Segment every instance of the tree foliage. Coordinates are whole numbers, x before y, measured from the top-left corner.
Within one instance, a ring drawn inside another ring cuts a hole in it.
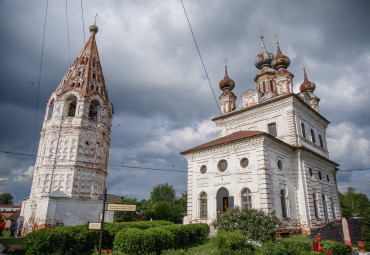
[[[152,203],[163,202],[174,203],[176,199],[176,192],[172,185],[170,185],[167,183],[163,184],[160,184],[154,187],[151,193],[151,197],[150,198],[152,202]]]
[[[360,193],[356,193],[356,189],[352,187],[348,187],[348,188],[347,192],[343,194],[339,193],[341,207],[343,216],[347,218],[351,218],[354,213],[357,213],[364,214],[367,208],[370,207],[370,202],[368,197],[364,194]]]
[[[13,196],[9,193],[4,193],[0,194],[0,204],[5,205],[12,205],[13,203]]]

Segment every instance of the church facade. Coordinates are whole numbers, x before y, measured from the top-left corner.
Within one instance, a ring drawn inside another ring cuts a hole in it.
[[[102,210],[103,202],[101,198],[104,192],[108,171],[108,161],[110,145],[110,137],[113,114],[113,107],[108,98],[108,93],[103,75],[97,47],[95,37],[99,29],[94,24],[90,28],[91,36],[67,72],[54,92],[47,101],[46,109],[35,166],[33,166],[33,179],[29,198],[23,200],[21,214],[25,221],[24,231],[29,232],[40,228],[58,225],[78,225],[99,221],[99,214]]]
[[[232,91],[236,83],[229,78],[226,65],[224,78],[220,83],[220,88],[223,92],[220,97],[221,115],[212,119],[216,124],[220,138],[182,152],[188,163],[188,204],[186,222],[205,222],[209,224],[216,220],[218,215],[235,206],[260,209],[268,213],[275,211],[276,216],[281,219],[283,225],[308,234],[313,227],[341,219],[341,212],[336,181],[337,164],[329,159],[329,154],[326,142],[326,131],[329,121],[319,113],[319,98],[313,94],[316,85],[308,80],[304,67],[304,80],[297,94],[293,92],[293,74],[287,70],[291,60],[281,52],[278,40],[276,57],[265,49],[262,35],[262,49],[255,59],[255,66],[260,70],[255,77],[256,90],[248,90],[242,96],[243,107],[236,109],[235,105],[236,97]]]

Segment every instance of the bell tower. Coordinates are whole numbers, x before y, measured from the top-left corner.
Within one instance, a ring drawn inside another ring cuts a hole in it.
[[[99,28],[94,24],[90,28],[90,38],[66,73],[56,89],[47,102],[46,111],[42,128],[36,162],[33,168],[33,180],[29,199],[23,201],[21,215],[25,217],[25,223],[28,231],[52,225],[62,222],[63,225],[74,225],[85,224],[89,221],[97,221],[102,202],[99,197],[103,194],[108,173],[108,163],[110,143],[110,137],[113,113],[113,107],[109,100],[95,38]]]

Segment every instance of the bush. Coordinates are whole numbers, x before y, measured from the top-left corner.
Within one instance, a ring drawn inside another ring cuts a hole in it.
[[[55,253],[60,254],[91,254],[95,246],[99,245],[99,231],[88,231],[86,225],[78,226],[77,227],[65,226],[54,228],[44,228],[33,232],[27,235],[25,239],[25,246],[26,254],[51,254]]]
[[[217,235],[217,243],[218,247],[221,252],[221,254],[227,254],[229,253],[228,249],[233,251],[237,253],[235,254],[253,254],[254,248],[254,247],[250,241],[249,243],[247,237],[243,235],[240,231],[231,231],[233,232],[220,231]]]
[[[335,255],[339,254],[342,255],[351,255],[352,253],[351,249],[350,247],[345,245],[343,242],[339,242],[328,240],[326,241],[322,241],[321,243],[321,247],[325,250],[329,250]]]
[[[148,254],[154,252],[158,254],[163,250],[172,247],[173,243],[173,235],[167,230],[162,229],[158,228],[154,228],[146,230],[137,229],[133,228],[134,229],[125,229],[118,232],[115,238],[114,243],[114,250],[121,251],[130,254]]]
[[[174,247],[178,248],[182,248],[186,247],[189,243],[189,232],[187,231],[186,230],[184,225],[176,224],[172,224],[174,225],[167,225],[160,227],[167,230],[171,232],[174,236]]]
[[[201,223],[197,224],[193,224],[183,225],[184,229],[187,234],[189,238],[189,243],[192,244],[198,244],[202,243],[207,240],[210,230],[208,225],[204,223]]]
[[[282,242],[280,241],[274,242],[270,241],[263,244],[262,249],[261,248],[262,254],[275,255],[296,255],[302,253],[306,253],[312,251],[313,251],[313,247],[312,243],[308,242],[302,242],[286,241]]]
[[[213,225],[222,231],[233,231],[237,230],[239,231],[248,238],[250,238],[262,242],[270,241],[275,239],[276,226],[279,222],[278,218],[273,214],[267,214],[261,210],[251,209],[246,208],[240,209],[236,207],[227,211],[226,213],[218,215],[217,222]]]

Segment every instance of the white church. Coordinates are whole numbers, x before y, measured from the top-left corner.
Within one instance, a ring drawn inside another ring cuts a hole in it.
[[[308,233],[316,226],[342,219],[336,181],[336,175],[338,164],[330,160],[326,140],[326,131],[329,121],[319,113],[319,98],[313,94],[316,85],[308,79],[304,68],[304,81],[301,85],[299,94],[293,92],[293,74],[287,70],[291,60],[281,52],[278,41],[276,56],[266,50],[262,36],[262,52],[255,57],[255,66],[260,70],[255,77],[256,90],[247,90],[242,96],[243,107],[236,109],[235,105],[236,97],[232,91],[236,83],[228,75],[226,65],[224,78],[219,84],[222,93],[220,97],[221,115],[212,119],[218,128],[220,138],[182,152],[188,163],[188,197],[187,214],[183,221],[192,223],[203,222],[210,224],[217,219],[217,215],[235,206],[259,209],[269,213],[275,212],[277,217],[281,219],[284,225],[294,228],[303,233]]]
[[[25,220],[24,232],[26,233],[40,228],[61,225],[78,225],[99,221],[99,214],[102,210],[102,199],[98,199],[103,195],[107,179],[111,129],[113,113],[113,107],[109,100],[95,39],[98,28],[95,24],[90,27],[91,36],[67,72],[54,92],[47,101],[46,109],[35,166],[32,167],[34,172],[30,195],[22,204],[21,213]]]

